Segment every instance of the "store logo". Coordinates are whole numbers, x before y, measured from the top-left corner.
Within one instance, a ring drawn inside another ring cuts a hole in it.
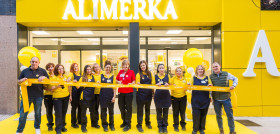
[[[76,11],[76,10],[73,5],[72,0],[68,0],[68,3],[63,16],[62,19],[67,20],[69,15],[70,15],[76,20],[92,20],[90,19],[96,20],[100,19],[103,20],[107,19],[132,20],[130,19],[138,20],[139,18],[139,13],[144,19],[151,20],[155,19],[155,17],[159,19],[166,20],[168,19],[168,15],[172,15],[172,19],[178,19],[178,17],[175,11],[174,6],[172,0],[170,0],[163,16],[162,16],[157,7],[160,4],[161,0],[148,0],[148,6],[146,6],[147,4],[145,0],[119,0],[114,0],[112,1],[110,9],[108,9],[107,5],[106,0],[92,0],[93,4],[93,14],[89,14],[88,16],[84,16],[84,10],[85,0],[78,0],[79,4],[79,10],[78,8],[79,13],[77,16]],[[128,16],[125,16],[125,12],[126,13],[130,10],[128,5],[132,5],[131,4],[132,1],[133,1],[134,7],[134,12]],[[118,16],[118,1],[120,4],[120,16]],[[147,15],[145,11],[143,11],[147,8],[149,9],[149,13]],[[99,17],[98,14],[99,10],[101,15]],[[100,4],[100,10],[99,7],[99,2]],[[138,6],[141,5],[141,7]]]
[[[258,34],[257,40],[256,40],[250,60],[248,66],[246,70],[243,74],[244,77],[255,77],[256,75],[253,70],[254,66],[256,62],[264,62],[266,65],[267,70],[270,75],[275,76],[280,76],[280,72],[277,69],[277,67],[273,56],[272,53],[267,37],[264,30],[260,30]],[[262,57],[257,57],[259,50],[261,50]]]

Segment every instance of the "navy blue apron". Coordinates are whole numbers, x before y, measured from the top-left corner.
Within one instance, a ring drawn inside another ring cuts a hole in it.
[[[193,90],[192,93],[192,98],[191,100],[192,108],[199,109],[204,109],[208,108],[210,104],[209,91],[201,91]],[[208,78],[207,76],[203,79],[202,80],[197,78],[197,77],[194,76],[193,79],[193,85],[206,86],[208,85]]]
[[[169,108],[171,105],[171,96],[169,90],[163,90],[157,89],[155,93],[154,100],[155,104],[157,108]],[[157,83],[161,82],[160,81],[164,82],[161,84],[164,85],[164,84],[169,82],[169,78],[167,74],[166,74],[164,78],[162,79],[160,79],[158,75],[155,75],[156,84]]]
[[[81,92],[81,88],[78,89],[74,86],[72,86],[72,104],[76,105],[80,104],[79,103]],[[81,76],[78,76],[74,73],[73,72],[74,80],[80,81],[79,80]]]
[[[93,106],[94,102],[93,104],[94,100],[94,92],[95,88],[93,87],[84,87],[83,90],[83,101],[82,99],[83,104],[87,106],[88,107],[89,107]],[[93,75],[92,78],[89,82],[95,82]]]
[[[100,96],[100,102],[101,108],[106,108],[112,103],[112,99],[114,95],[114,90],[111,88],[101,88],[99,98]],[[103,75],[105,74],[101,74],[101,83],[113,83],[113,81],[114,75],[113,75],[109,78],[107,78]]]
[[[153,90],[151,89],[145,89],[139,88],[136,94],[136,100],[140,102],[150,102],[152,99],[152,94]],[[141,77],[140,79],[140,83],[143,84],[151,84],[151,77],[150,79],[147,75],[143,75],[142,79]]]

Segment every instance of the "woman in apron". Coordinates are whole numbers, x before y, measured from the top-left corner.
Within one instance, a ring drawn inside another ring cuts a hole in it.
[[[101,114],[102,126],[105,132],[108,132],[108,124],[111,131],[115,131],[114,122],[114,105],[116,94],[116,89],[110,88],[101,88],[100,93],[100,98]],[[101,83],[106,83],[115,84],[116,82],[116,80],[111,72],[112,68],[111,62],[109,61],[105,61],[105,67],[104,65],[105,71],[105,73],[101,74]],[[107,108],[109,112],[109,124],[107,121]]]
[[[171,100],[170,91],[168,90],[164,90],[156,89],[154,97],[155,107],[156,105],[157,118],[159,133],[167,133],[168,119],[168,114],[169,108],[171,105]],[[157,75],[155,75],[155,80],[154,80],[156,85],[161,86],[161,85],[168,86],[170,83],[170,76],[167,74],[165,74],[165,68],[164,64],[159,64],[157,68]]]
[[[150,120],[150,109],[153,93],[153,89],[142,89],[140,87],[137,91],[136,95],[137,111],[137,126],[136,126],[139,132],[144,132],[142,127],[143,117],[143,110],[145,106],[145,121],[146,125],[149,129],[153,129],[152,128]],[[140,61],[138,68],[139,69],[139,73],[137,73],[136,78],[136,84],[151,84],[154,76],[151,73],[148,69],[148,65],[147,65],[146,61],[142,60],[143,61]]]
[[[81,87],[82,90],[81,97],[80,106],[81,104],[81,129],[83,133],[87,132],[86,125],[87,127],[87,119],[86,114],[87,108],[89,109],[90,113],[91,122],[93,122],[93,118],[94,102],[94,92],[95,88],[93,87]],[[84,71],[82,76],[79,81],[80,82],[95,82],[94,78],[92,74],[92,69],[90,65],[86,65],[84,68]],[[80,87],[76,87],[79,88],[81,88]]]
[[[191,102],[192,106],[193,122],[193,129],[192,134],[196,134],[198,130],[200,133],[201,134],[205,134],[204,129],[205,131],[206,118],[207,114],[211,99],[209,93],[210,95],[209,91],[197,91],[193,90],[192,93],[192,97]],[[205,68],[201,65],[200,65],[196,67],[195,76],[193,76],[193,77],[188,84],[189,85],[193,84],[191,85],[208,86],[212,86],[212,83],[208,76],[205,75]]]
[[[98,111],[100,103],[100,99],[99,95],[100,93],[100,89],[101,88],[97,87],[95,89],[94,105],[94,119],[92,124],[90,125],[93,127],[99,129],[100,127],[98,123],[99,119],[99,111]],[[94,78],[98,84],[99,82],[100,84],[101,70],[101,69],[98,63],[94,63],[93,66],[93,71],[94,75],[93,73]]]

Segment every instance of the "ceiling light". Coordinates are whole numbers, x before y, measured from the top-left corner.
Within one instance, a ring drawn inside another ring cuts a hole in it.
[[[90,41],[99,41],[99,38],[89,38],[91,39],[87,39]]]
[[[84,35],[90,35],[94,33],[91,31],[77,31],[79,34]]]
[[[179,34],[184,30],[169,30],[165,33],[168,34]]]
[[[33,34],[40,35],[48,35],[50,34],[44,31],[32,31]]]
[[[207,38],[197,38],[194,40],[205,40],[209,38]]]
[[[123,34],[128,34],[128,31],[123,31]]]
[[[160,38],[160,41],[170,41],[172,39],[168,38]]]

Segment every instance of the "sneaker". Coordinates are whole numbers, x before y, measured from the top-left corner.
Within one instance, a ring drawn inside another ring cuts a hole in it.
[[[123,128],[127,125],[124,123],[123,123],[119,126],[122,128]]]
[[[60,132],[56,132],[56,134],[63,134]]]
[[[180,132],[179,131],[178,127],[174,127],[174,131],[176,132]]]
[[[165,127],[163,127],[163,133],[166,133],[164,134],[168,133],[167,128]]]
[[[115,131],[115,129],[114,125],[111,125],[110,127],[111,131]]]
[[[88,132],[87,131],[86,127],[81,127],[82,132],[84,133]]]
[[[197,132],[196,131],[192,131],[192,134],[197,134]]]
[[[126,132],[131,129],[131,127],[127,125],[123,128],[123,132]]]
[[[96,124],[94,125],[92,125],[90,126],[98,129],[100,128],[100,125]]]
[[[220,129],[220,134],[224,134],[224,130],[222,129]]]
[[[229,134],[236,134],[236,132],[232,132]]]
[[[24,134],[21,132],[16,132],[16,134]]]
[[[40,129],[35,129],[35,133],[37,134],[41,134],[41,133]]]
[[[147,129],[152,129],[152,126],[150,124],[146,124],[146,126],[149,128]]]
[[[102,128],[104,129],[104,132],[108,132],[109,131],[107,127]]]
[[[137,126],[138,131],[142,133],[143,132],[145,131],[142,129],[142,126]]]
[[[158,131],[160,134],[164,132],[163,131],[162,127],[159,127],[159,131]]]
[[[200,130],[200,134],[205,134],[204,130]]]
[[[186,131],[186,127],[184,126],[182,126],[182,130],[185,131]]]
[[[75,128],[79,128],[80,127],[76,124],[72,124],[71,127]]]
[[[61,130],[63,132],[67,132],[67,130],[64,126]]]

